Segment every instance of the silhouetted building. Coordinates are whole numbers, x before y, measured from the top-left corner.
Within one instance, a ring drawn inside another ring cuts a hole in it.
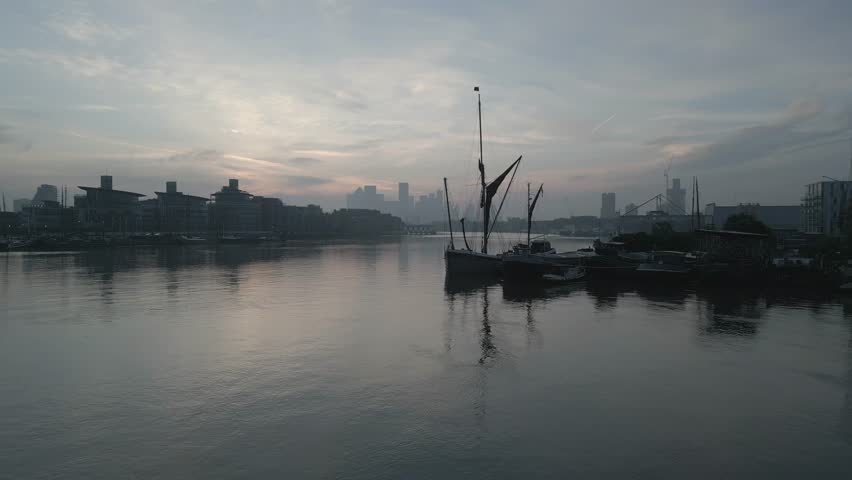
[[[775,231],[795,231],[800,228],[802,216],[802,209],[801,205],[783,206],[763,206],[757,203],[740,204],[735,206],[723,206],[712,203],[706,205],[705,210],[708,225],[721,230],[728,218],[734,215],[743,213],[751,215]]]
[[[33,234],[63,231],[72,228],[74,220],[74,211],[70,208],[64,208],[56,201],[46,201],[33,202],[31,206],[25,207],[19,215],[21,219],[21,225],[26,231]]]
[[[259,231],[260,224],[260,204],[252,200],[253,196],[249,193],[239,189],[239,180],[230,178],[228,186],[223,186],[220,191],[212,194],[214,202],[210,204],[209,216],[213,228],[217,233],[222,234]]]
[[[13,212],[0,212],[0,233],[5,235],[15,233],[19,229],[20,225],[20,214]]]
[[[600,218],[603,219],[613,218],[617,216],[616,212],[615,203],[616,202],[615,193],[611,192],[607,193],[601,193],[601,203]]]
[[[38,187],[36,192],[32,200],[33,203],[42,202],[58,202],[58,194],[57,187],[53,185],[43,184]]]
[[[307,206],[297,206],[283,205],[283,226],[282,231],[286,236],[295,238],[302,237],[309,237],[324,236],[326,232],[325,220],[325,216],[321,208],[317,205],[312,204]]]
[[[419,196],[417,202],[414,207],[414,212],[411,218],[415,223],[428,223],[436,221],[446,221],[446,211],[444,194],[443,190],[439,190],[434,193]]]
[[[17,199],[13,200],[13,211],[16,213],[20,213],[23,209],[24,208],[30,206],[33,202],[29,199]]]
[[[77,187],[86,192],[85,197],[75,195],[75,205],[79,222],[85,227],[115,232],[129,232],[141,230],[141,207],[138,199],[146,195],[127,191],[113,190],[112,176],[101,176],[101,187]]]
[[[402,221],[397,217],[373,210],[355,209],[342,209],[335,211],[328,215],[328,227],[331,235],[342,237],[367,237],[391,234],[399,234],[402,230]]]
[[[255,196],[252,200],[259,205],[260,216],[259,225],[260,230],[267,232],[278,232],[283,230],[284,226],[284,206],[282,201],[278,198]]]
[[[696,227],[694,217],[687,215],[669,215],[661,211],[650,211],[646,215],[626,216],[622,216],[618,218],[618,222],[617,229],[619,233],[635,233],[644,232],[649,234],[653,233],[655,225],[666,223],[670,225],[673,231],[678,232],[686,232],[690,231]]]
[[[400,182],[398,185],[398,202],[396,215],[403,219],[407,219],[411,213],[413,207],[412,200],[409,189],[409,184],[405,182]]]
[[[369,209],[381,211],[386,210],[384,195],[377,193],[377,189],[375,185],[366,185],[362,188],[360,187],[351,194],[347,195],[347,208],[356,209]]]
[[[166,192],[155,192],[157,196],[156,215],[156,230],[163,232],[179,233],[190,232],[203,232],[207,230],[209,225],[208,212],[208,198],[185,194],[177,190],[177,182],[169,180],[166,184]]]
[[[832,236],[842,234],[847,220],[847,214],[852,198],[852,181],[823,181],[807,185],[801,204],[801,230],[808,234],[820,234]]]
[[[158,200],[153,198],[140,201],[140,216],[141,218],[139,230],[143,232],[160,232],[160,227],[158,205]]]
[[[686,211],[685,208],[686,190],[681,187],[680,178],[673,178],[671,187],[666,189],[666,197],[669,200],[662,205],[662,210],[671,215],[683,215],[691,213]]]

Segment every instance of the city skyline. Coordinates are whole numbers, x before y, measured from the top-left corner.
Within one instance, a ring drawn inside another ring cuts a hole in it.
[[[376,185],[380,191],[393,191],[398,179],[409,179],[413,191],[437,191],[445,175],[458,204],[467,205],[476,173],[474,84],[482,86],[485,163],[489,176],[521,153],[526,157],[517,184],[544,182],[548,197],[537,210],[543,218],[597,213],[601,192],[617,192],[621,203],[639,203],[663,190],[663,171],[670,163],[672,176],[701,179],[703,200],[725,203],[796,204],[803,186],[826,176],[845,178],[848,171],[852,66],[844,49],[852,40],[848,22],[852,6],[842,2],[758,4],[734,1],[690,6],[662,3],[656,8],[624,1],[595,5],[569,2],[543,2],[537,9],[515,4],[470,3],[453,8],[424,1],[406,4],[325,2],[220,4],[60,2],[50,7],[19,2],[6,7],[0,23],[0,67],[5,87],[0,95],[0,189],[9,198],[25,198],[40,183],[79,185],[93,175],[108,173],[122,178],[131,190],[153,192],[164,177],[178,179],[188,192],[213,191],[222,178],[240,177],[247,189],[294,204],[316,203],[330,209],[343,207],[346,195],[360,185]],[[523,210],[522,198],[506,207]]]

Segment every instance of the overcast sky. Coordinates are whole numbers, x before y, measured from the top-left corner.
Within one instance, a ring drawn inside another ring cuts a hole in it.
[[[375,184],[395,199],[396,181],[410,181],[413,194],[439,190],[443,176],[449,177],[453,198],[461,203],[476,195],[476,99],[472,86],[482,86],[486,166],[491,177],[523,153],[517,191],[528,181],[546,183],[541,218],[599,213],[601,191],[616,191],[618,209],[628,202],[640,203],[663,189],[663,170],[671,161],[671,173],[689,186],[693,174],[700,178],[702,203],[798,204],[804,185],[825,175],[845,178],[849,175],[852,116],[852,1],[634,1],[613,2],[389,1],[148,1],[140,2],[4,2],[0,19],[0,188],[8,199],[31,196],[39,183],[95,186],[102,173],[112,173],[116,187],[150,195],[174,178],[184,192],[206,196],[235,176],[251,193],[281,196],[288,203],[318,202],[327,209],[343,206],[344,194],[363,184]],[[523,195],[513,195],[513,205],[523,204]]]

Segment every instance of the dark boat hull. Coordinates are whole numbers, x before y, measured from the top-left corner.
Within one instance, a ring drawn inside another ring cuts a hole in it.
[[[544,274],[559,273],[563,268],[582,265],[585,269],[588,278],[601,279],[634,278],[638,263],[633,263],[614,256],[593,255],[585,257],[571,257],[548,255],[521,255],[513,256],[504,257],[503,274],[506,279],[512,281],[519,281],[540,280]]]
[[[694,272],[691,268],[687,267],[672,266],[653,264],[640,264],[635,273],[637,279],[649,280],[657,282],[682,282],[690,280],[693,276]]]
[[[548,274],[557,273],[561,267],[577,265],[577,262],[572,262],[556,257],[531,254],[525,255],[508,255],[503,258],[503,275],[508,280],[540,280],[544,274]]]
[[[502,260],[500,256],[485,254],[464,250],[455,250],[449,249],[445,251],[446,270],[448,275],[479,275],[494,276],[499,275],[502,271]]]

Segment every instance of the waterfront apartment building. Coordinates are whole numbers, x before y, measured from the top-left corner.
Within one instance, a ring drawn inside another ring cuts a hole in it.
[[[852,198],[852,181],[823,181],[812,183],[807,185],[801,201],[801,230],[807,234],[819,234],[833,236],[843,234],[847,220],[847,214]]]
[[[615,193],[611,192],[607,193],[601,193],[601,203],[600,218],[603,219],[615,218],[617,215],[615,206],[616,202]]]
[[[190,195],[177,191],[177,181],[168,181],[166,185],[166,192],[156,192],[156,230],[161,232],[180,233],[202,232],[207,231],[209,225],[208,212],[208,198]]]
[[[74,223],[74,210],[71,208],[66,208],[56,201],[45,200],[34,202],[28,206],[23,208],[19,215],[21,225],[27,233],[36,234],[63,231],[71,229]]]
[[[209,215],[211,227],[220,235],[250,232],[255,232],[260,229],[261,209],[260,203],[253,201],[253,195],[245,191],[239,189],[239,179],[229,179],[229,184],[222,187],[220,191],[212,194],[214,200],[209,206]]]
[[[100,187],[77,187],[85,192],[85,196],[75,196],[75,206],[79,223],[86,228],[114,232],[134,232],[142,229],[142,209],[139,199],[145,195],[132,192],[113,189],[113,176],[105,175],[101,177]]]
[[[284,227],[284,205],[281,199],[272,197],[254,196],[253,201],[259,205],[259,229],[265,232],[281,232]]]
[[[709,227],[713,227],[718,230],[722,229],[728,218],[734,215],[744,213],[752,216],[763,223],[776,232],[787,231],[795,231],[799,229],[802,217],[802,207],[798,205],[767,206],[756,203],[743,203],[733,206],[724,206],[711,203],[705,206],[705,212]]]

